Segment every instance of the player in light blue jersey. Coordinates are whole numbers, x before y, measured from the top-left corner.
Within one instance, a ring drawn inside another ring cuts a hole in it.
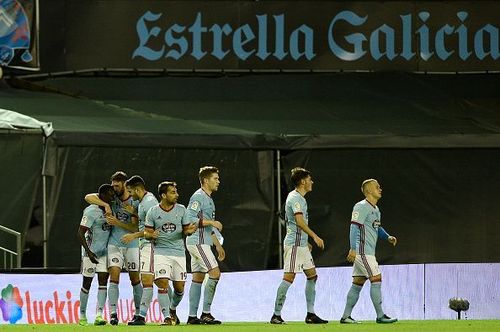
[[[307,307],[307,311],[305,322],[309,324],[323,324],[329,322],[317,316],[314,311],[315,291],[317,276],[313,259],[310,250],[312,249],[308,242],[308,236],[311,237],[319,248],[324,249],[324,243],[322,239],[313,232],[309,226],[307,203],[304,197],[308,192],[312,191],[313,182],[309,171],[303,168],[297,167],[291,170],[291,180],[295,187],[295,189],[289,193],[285,204],[285,208],[287,227],[287,233],[284,240],[284,274],[283,279],[277,290],[274,313],[270,321],[271,324],[283,324],[284,321],[281,316],[281,311],[285,301],[287,292],[294,280],[296,273],[304,272],[307,278],[305,291]]]
[[[218,254],[218,258],[221,262],[225,257],[225,252],[214,232],[215,229],[222,231],[222,225],[219,221],[215,220],[215,205],[211,196],[213,192],[217,191],[220,183],[218,169],[212,166],[200,167],[199,176],[201,187],[191,196],[187,210],[187,218],[189,223],[195,223],[199,226],[196,231],[186,239],[186,245],[191,257],[191,268],[193,276],[189,294],[189,315],[187,324],[221,324],[221,322],[213,317],[211,313],[211,305],[214,297],[217,284],[220,278],[220,270],[217,262],[211,250],[211,245],[214,244]],[[203,309],[200,318],[197,317],[201,293],[202,284],[208,272],[209,278],[205,286],[203,305]]]
[[[104,203],[94,194],[89,194],[84,198],[87,202],[105,207],[106,211],[111,210],[113,214],[107,214],[107,222],[113,226],[111,232],[108,247],[108,270],[110,274],[110,279],[108,293],[110,312],[110,324],[114,325],[118,325],[117,306],[119,295],[119,282],[121,269],[124,265],[128,271],[133,290],[134,302],[137,316],[140,309],[140,302],[142,295],[142,288],[139,271],[139,242],[137,238],[129,243],[122,242],[122,238],[125,234],[138,232],[137,210],[138,202],[134,201],[132,197],[125,188],[125,183],[128,177],[123,171],[117,171],[111,177],[111,183],[116,195],[114,200],[109,204]]]
[[[145,227],[147,237],[155,238],[154,243],[154,263],[155,283],[158,288],[158,300],[164,317],[164,321],[163,325],[179,325],[180,321],[176,313],[176,309],[183,297],[185,281],[187,276],[185,249],[183,235],[189,235],[195,232],[197,228],[197,223],[190,223],[186,217],[186,208],[181,204],[176,204],[179,196],[175,182],[161,182],[158,187],[158,194],[161,198],[161,202],[150,209],[146,217]],[[168,291],[169,285],[169,280],[172,280],[174,291]]]
[[[98,298],[97,315],[93,325],[104,325],[107,323],[102,316],[107,294],[106,290],[107,286],[108,273],[107,266],[107,246],[111,227],[107,222],[104,208],[94,205],[90,205],[84,210],[78,231],[78,236],[80,243],[84,249],[81,272],[83,276],[83,281],[80,293],[80,314],[79,325],[87,325],[86,311],[87,307],[89,292],[94,275],[97,271],[99,287],[97,298]],[[111,185],[107,184],[102,184],[98,190],[98,195],[101,200],[109,204],[114,197],[114,191]]]
[[[395,246],[398,243],[396,237],[390,235],[381,227],[381,214],[376,204],[382,195],[382,188],[376,179],[368,179],[362,182],[361,190],[365,197],[365,199],[355,204],[352,214],[350,229],[350,249],[347,258],[349,262],[354,263],[353,268],[353,283],[347,295],[347,299],[345,309],[342,317],[339,323],[350,324],[359,323],[351,317],[352,311],[359,298],[359,294],[366,280],[369,279],[371,283],[370,294],[377,316],[376,323],[395,323],[397,319],[388,317],[384,312],[382,308],[382,301],[381,288],[382,276],[375,255],[376,244],[379,237]]]
[[[154,195],[146,190],[145,181],[139,175],[134,175],[125,182],[126,189],[133,200],[139,202],[137,210],[138,212],[138,231],[133,233],[128,233],[122,236],[122,242],[129,243],[138,239],[140,247],[140,270],[143,289],[140,305],[140,309],[131,321],[128,322],[128,325],[145,325],[145,320],[153,294],[153,280],[154,274],[152,260],[152,250],[151,241],[144,237],[146,215],[150,208],[158,204],[158,201]]]

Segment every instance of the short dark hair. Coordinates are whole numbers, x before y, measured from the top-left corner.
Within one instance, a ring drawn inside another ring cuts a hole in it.
[[[126,181],[125,185],[127,186],[134,187],[132,188],[140,187],[145,188],[145,182],[142,177],[138,175],[134,175]]]
[[[127,174],[125,172],[121,171],[116,171],[111,177],[110,179],[111,183],[113,181],[126,182],[128,178]]]
[[[172,186],[173,187],[177,187],[177,185],[175,182],[171,181],[164,181],[158,185],[158,195],[161,199],[161,196],[163,193],[166,194],[168,190],[168,188]]]
[[[101,196],[109,193],[112,196],[114,196],[115,193],[113,188],[112,185],[108,184],[103,184],[99,187],[98,192],[98,196],[101,197],[103,197]]]
[[[291,180],[294,186],[297,187],[299,186],[301,181],[309,176],[311,176],[311,172],[303,168],[299,167],[296,167],[291,170]]]
[[[203,184],[203,179],[208,178],[213,174],[219,172],[218,168],[214,166],[203,166],[205,167],[201,167],[199,171],[199,179],[201,184]]]

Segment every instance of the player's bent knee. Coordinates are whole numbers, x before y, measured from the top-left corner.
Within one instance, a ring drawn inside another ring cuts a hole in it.
[[[316,282],[318,278],[318,276],[316,275],[312,275],[314,276],[307,276],[307,280],[310,280]]]
[[[215,279],[220,279],[220,274],[221,276],[220,269],[218,267],[213,269],[208,272],[210,278]]]
[[[371,277],[370,278],[370,282],[382,282],[382,276],[380,273],[379,275]]]
[[[183,281],[174,281],[173,284],[174,290],[178,293],[182,293],[184,292],[185,282]]]
[[[168,283],[169,279],[167,278],[162,278],[160,279],[156,279],[154,282],[160,290],[161,289],[167,289],[168,291]]]
[[[295,278],[295,273],[284,273],[283,280],[284,280],[290,283],[293,283]]]
[[[83,281],[82,286],[84,289],[89,290],[91,288],[92,278],[90,278],[84,277]]]
[[[363,277],[353,277],[353,281],[352,283],[359,286],[363,286],[367,279]]]

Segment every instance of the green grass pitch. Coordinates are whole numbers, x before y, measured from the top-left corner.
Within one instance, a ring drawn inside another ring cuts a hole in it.
[[[221,325],[211,326],[195,326],[182,324],[178,326],[161,326],[150,324],[145,326],[135,327],[125,325],[113,326],[108,325],[96,327],[92,325],[86,326],[80,326],[75,324],[35,325],[0,325],[0,331],[5,332],[12,331],[16,332],[29,331],[43,332],[46,331],[69,331],[73,332],[86,331],[97,331],[101,330],[110,331],[156,331],[173,330],[186,332],[195,331],[242,332],[274,331],[281,332],[314,332],[337,331],[361,332],[382,331],[395,331],[416,332],[424,331],[435,332],[486,331],[500,331],[500,320],[464,320],[458,321],[428,320],[426,321],[400,321],[394,324],[384,325],[366,321],[361,324],[355,325],[341,325],[337,321],[324,325],[307,325],[302,322],[291,322],[284,325],[272,325],[268,323],[225,323]]]

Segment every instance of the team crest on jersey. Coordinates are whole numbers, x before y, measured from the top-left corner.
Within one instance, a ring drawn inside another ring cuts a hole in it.
[[[171,223],[166,223],[162,225],[162,230],[167,233],[170,233],[175,232],[176,228],[176,225]]]
[[[301,206],[299,202],[296,202],[294,205],[294,211],[297,212],[297,211],[301,211]]]
[[[112,258],[112,262],[114,263],[118,263],[119,262],[118,258],[114,257],[116,258]]]
[[[87,271],[89,273],[94,273],[94,268],[88,268]]]
[[[191,204],[190,210],[191,209],[197,211],[199,206],[199,202],[195,201]]]
[[[161,275],[166,274],[166,270],[165,269],[161,269],[159,272],[159,274],[163,274]]]
[[[352,214],[351,222],[352,221],[358,221],[359,216],[359,212],[358,211],[354,211]]]

